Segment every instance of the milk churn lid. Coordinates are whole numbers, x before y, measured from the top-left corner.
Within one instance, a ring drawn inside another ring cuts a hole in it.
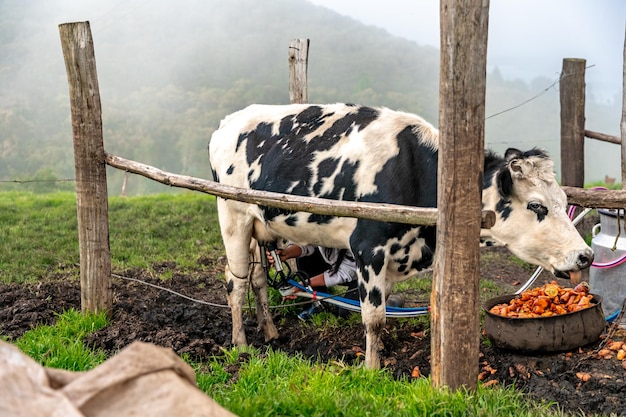
[[[617,217],[617,214],[618,210],[614,209],[598,209],[598,211],[600,214],[609,216],[613,217]],[[619,209],[620,216],[623,217],[624,215],[624,209]]]

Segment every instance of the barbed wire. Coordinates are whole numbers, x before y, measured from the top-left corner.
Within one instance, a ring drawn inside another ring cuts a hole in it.
[[[27,183],[31,183],[52,182],[75,182],[76,180],[72,178],[64,178],[66,179],[62,179],[36,180],[0,180],[0,183],[18,183],[22,184]]]
[[[485,118],[485,120],[492,118],[516,109],[523,106],[528,103],[533,101],[543,95],[558,84],[565,78],[569,77],[574,75],[583,74],[583,72],[573,72],[565,74],[560,73],[553,83],[540,92],[534,96],[512,107],[493,114]],[[595,66],[595,64],[585,67],[585,71],[586,70]]]

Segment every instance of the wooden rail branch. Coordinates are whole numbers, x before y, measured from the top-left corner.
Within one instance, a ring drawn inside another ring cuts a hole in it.
[[[437,209],[377,203],[341,201],[291,195],[238,188],[199,178],[166,172],[152,166],[105,153],[105,162],[112,167],[134,173],[167,185],[203,192],[227,199],[232,199],[246,203],[270,206],[288,210],[303,211],[318,214],[360,218],[379,221],[421,225],[436,225],[437,219]],[[495,222],[495,212],[484,209],[481,216],[482,228],[491,228]]]
[[[570,204],[591,208],[596,208],[617,209],[626,207],[626,190],[604,190],[584,189],[576,187],[562,186],[562,188],[566,194]]]
[[[615,144],[621,144],[621,138],[615,136],[602,133],[589,130],[584,130],[584,136],[590,138],[599,140]]]

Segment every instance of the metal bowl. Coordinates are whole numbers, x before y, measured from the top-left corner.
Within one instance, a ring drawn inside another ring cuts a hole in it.
[[[519,294],[508,294],[489,299],[482,305],[485,313],[485,328],[487,335],[494,345],[500,348],[526,352],[557,352],[570,350],[596,342],[604,330],[606,323],[601,306],[602,298],[594,293],[593,306],[579,311],[547,317],[529,318],[510,318],[491,313],[490,309],[497,304],[508,303]]]

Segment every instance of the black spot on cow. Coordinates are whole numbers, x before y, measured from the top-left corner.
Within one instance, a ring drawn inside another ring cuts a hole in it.
[[[227,172],[228,175],[232,175],[232,172],[233,174],[235,168],[234,165],[231,164],[228,168],[226,172]]]
[[[331,222],[333,218],[332,216],[317,214],[310,214],[307,220],[308,223],[313,223],[321,225],[323,224],[327,224]]]
[[[366,268],[360,268],[364,282],[368,283],[370,279],[369,270]]]
[[[361,303],[365,301],[367,295],[367,291],[364,283],[359,283],[359,296]]]
[[[375,274],[378,275],[380,274],[384,265],[385,257],[385,251],[381,249],[376,249],[378,250],[375,250],[369,262],[372,267]]]
[[[286,210],[273,207],[265,206],[259,206],[259,207],[263,214],[264,218],[268,221],[273,221],[277,217],[282,215],[288,218],[296,213],[292,210]]]
[[[360,130],[368,126],[368,125],[379,117],[379,111],[373,108],[367,107],[358,107],[357,112],[347,114],[342,118],[338,119],[328,131],[323,135],[341,135],[348,134],[355,128]]]
[[[405,254],[409,254],[410,250],[411,250],[411,246],[415,244],[417,240],[414,236],[405,246],[404,251]]]
[[[376,307],[379,307],[382,303],[383,298],[381,290],[378,287],[374,286],[371,290],[368,295],[368,299],[371,304]]]
[[[314,124],[322,120],[324,114],[322,108],[319,106],[312,105],[307,107],[302,111],[295,116],[295,120],[298,124],[302,124],[307,125]]]
[[[375,192],[370,196],[363,196],[360,200],[376,202],[392,202],[396,204],[408,205],[420,207],[436,207],[437,201],[437,167],[438,153],[429,146],[416,141],[417,134],[413,126],[407,126],[397,135],[395,144],[398,149],[398,153],[387,161],[376,175],[374,182],[377,187]]]
[[[390,255],[394,255],[396,253],[401,249],[402,249],[402,245],[398,244],[399,243],[395,243],[391,245],[390,250]]]
[[[404,271],[406,268],[409,260],[409,256],[408,255],[401,259],[396,259],[396,262],[400,264],[401,266],[397,269],[400,271]]]
[[[281,137],[287,136],[289,134],[293,131],[293,117],[291,116],[287,116],[289,117],[284,117],[279,123],[279,128],[278,130]]]
[[[344,200],[352,201],[356,200],[356,185],[355,176],[356,172],[359,167],[359,161],[353,163],[347,162],[343,163],[340,171],[335,177],[333,189],[329,192],[320,194],[320,197],[324,198]]]
[[[324,180],[331,177],[336,170],[340,159],[332,158],[326,158],[319,163],[317,173],[317,178],[313,186],[313,192],[315,195],[319,195],[324,184]]]
[[[510,172],[508,168],[504,166],[499,172],[496,179],[497,183],[497,188],[501,197],[505,198],[511,195],[513,190],[513,180]]]
[[[298,222],[298,216],[296,215],[291,215],[286,217],[285,222],[288,226],[296,226]]]
[[[500,213],[503,219],[504,220],[508,219],[512,211],[511,202],[510,200],[500,199],[496,205],[496,211]]]
[[[427,245],[421,246],[421,258],[414,260],[411,266],[414,270],[420,271],[431,266],[433,261],[434,252],[433,252],[432,248]]]
[[[228,295],[229,293],[230,295],[233,290],[234,286],[234,284],[232,280],[228,280],[226,288],[227,290]]]

